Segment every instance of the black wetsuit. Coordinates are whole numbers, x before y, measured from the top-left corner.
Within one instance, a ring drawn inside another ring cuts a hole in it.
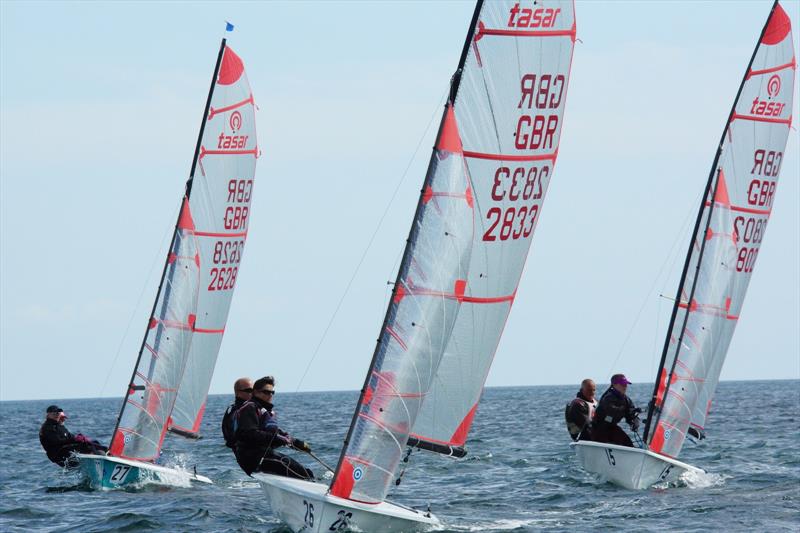
[[[589,425],[591,421],[598,404],[597,400],[588,400],[580,390],[575,397],[567,406],[565,413],[568,431],[572,439],[576,441],[580,439],[591,440]]]
[[[246,403],[246,400],[236,398],[234,402],[228,407],[223,416],[221,427],[226,446],[234,450],[235,450],[236,438],[236,430],[234,422],[234,413]]]
[[[235,412],[236,440],[235,451],[238,464],[249,475],[256,471],[302,479],[313,479],[313,472],[291,458],[276,452],[275,449],[288,444],[301,447],[305,444],[300,441],[289,437],[287,433],[279,428],[275,417],[272,411],[273,404],[253,398]]]
[[[96,454],[106,452],[107,448],[96,441],[91,441],[80,434],[74,435],[63,425],[54,420],[47,418],[40,428],[39,436],[40,442],[50,460],[60,466],[76,467],[79,463],[71,457],[72,453]]]
[[[631,447],[633,446],[631,439],[617,424],[624,418],[635,432],[639,426],[638,411],[628,396],[611,387],[601,397],[591,425],[591,440]]]

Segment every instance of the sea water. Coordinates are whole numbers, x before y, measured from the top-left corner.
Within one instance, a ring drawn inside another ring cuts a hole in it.
[[[564,405],[577,393],[577,385],[486,389],[468,443],[469,455],[461,461],[415,450],[400,486],[392,490],[391,498],[401,504],[430,509],[445,522],[444,531],[586,531],[613,530],[703,531],[707,530],[800,531],[800,381],[721,382],[708,421],[708,438],[697,445],[687,444],[680,459],[708,471],[674,485],[633,492],[602,482],[578,467],[563,420]],[[37,439],[46,406],[55,402],[70,415],[66,427],[108,443],[120,403],[119,399],[50,400],[0,403],[0,531],[25,532],[42,530],[87,532],[118,531],[289,531],[274,517],[260,486],[239,469],[231,452],[224,446],[218,425],[230,397],[213,395],[208,402],[202,429],[205,439],[192,441],[169,435],[161,462],[209,476],[216,484],[185,486],[151,485],[105,492],[89,491],[76,473],[66,472],[48,461]],[[322,461],[335,466],[357,398],[357,392],[284,393],[279,387],[275,406],[282,427],[294,436],[309,441]],[[628,390],[638,405],[644,406],[652,385],[634,384]],[[325,469],[306,455],[290,452],[321,476]]]

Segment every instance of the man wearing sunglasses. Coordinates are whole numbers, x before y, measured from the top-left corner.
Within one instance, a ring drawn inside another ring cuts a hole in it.
[[[273,409],[273,403],[275,392],[275,380],[271,375],[255,380],[251,400],[245,403],[234,415],[236,443],[235,451],[238,464],[249,475],[256,471],[301,479],[313,479],[313,472],[291,458],[275,451],[280,446],[289,446],[302,451],[310,452],[311,448],[308,443],[291,437],[288,433],[279,428]]]
[[[235,435],[236,429],[234,426],[234,413],[240,409],[246,402],[250,400],[253,390],[253,383],[251,378],[243,377],[236,380],[234,384],[234,392],[235,396],[234,401],[227,409],[224,414],[222,421],[222,431],[226,446],[234,450],[236,441]]]

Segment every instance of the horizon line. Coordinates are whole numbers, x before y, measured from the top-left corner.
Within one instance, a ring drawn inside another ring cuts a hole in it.
[[[97,397],[73,397],[55,398],[13,399],[0,399],[0,403],[13,402],[32,402],[86,400],[109,399],[120,399],[124,396],[101,396]],[[551,387],[574,386],[580,386],[580,382],[570,384],[549,384],[527,385],[495,385],[483,387],[485,389],[520,388]],[[754,382],[795,381],[800,381],[800,377],[794,377],[790,378],[772,378],[750,379],[732,379],[720,380],[719,383]],[[330,389],[326,390],[302,390],[281,392],[282,396],[288,394],[327,393],[340,392],[351,392],[358,393],[359,389]],[[208,396],[225,396],[233,393],[222,393],[208,394]],[[633,382],[632,385],[641,384],[651,385],[655,382],[642,382]]]

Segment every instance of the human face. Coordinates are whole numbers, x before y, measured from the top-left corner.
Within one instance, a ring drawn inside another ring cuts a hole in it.
[[[236,383],[235,391],[235,395],[237,399],[245,400],[246,401],[250,399],[253,391],[253,385],[252,381],[244,381]]]
[[[612,386],[619,392],[623,394],[625,394],[627,389],[627,384],[623,384],[617,383]]]
[[[583,384],[582,389],[582,394],[589,400],[594,399],[596,392],[596,386],[594,382],[590,381]]]
[[[63,411],[59,411],[57,412],[51,413],[47,413],[47,418],[55,421],[59,423],[59,424],[63,424],[67,417],[66,415]]]
[[[253,394],[260,399],[264,401],[272,402],[274,397],[275,391],[274,386],[268,384],[259,389],[254,389]]]

